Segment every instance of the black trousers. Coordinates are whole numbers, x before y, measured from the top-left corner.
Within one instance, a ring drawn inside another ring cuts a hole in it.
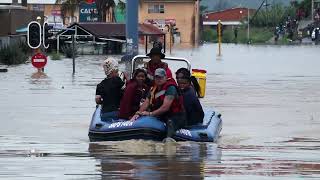
[[[175,133],[178,130],[186,126],[186,113],[184,112],[180,112],[182,113],[176,113],[169,116],[167,121],[166,123],[167,133],[167,137],[172,137]]]

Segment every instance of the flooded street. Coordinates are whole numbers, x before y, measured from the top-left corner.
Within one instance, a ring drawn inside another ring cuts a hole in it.
[[[218,144],[182,142],[174,146],[167,146],[162,143],[147,141],[131,141],[90,143],[87,135],[91,116],[95,109],[94,95],[96,86],[104,77],[101,64],[105,56],[85,56],[76,58],[76,74],[72,77],[72,60],[49,61],[45,69],[48,78],[32,79],[32,75],[36,70],[29,64],[10,67],[7,73],[0,73],[0,179],[164,179],[309,179],[320,179],[320,48],[315,46],[265,46],[223,45],[222,57],[217,59],[217,45],[209,44],[194,50],[173,50],[172,56],[185,57],[190,60],[193,68],[202,68],[208,70],[206,97],[202,101],[203,106],[214,107],[222,115],[223,127]]]

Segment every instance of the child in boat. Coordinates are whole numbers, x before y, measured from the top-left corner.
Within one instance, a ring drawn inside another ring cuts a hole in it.
[[[137,69],[134,73],[132,79],[127,83],[123,97],[120,103],[120,105],[119,118],[124,119],[129,119],[139,110],[141,102],[145,99],[149,90],[149,88],[146,83],[147,75],[146,71],[143,69]]]
[[[200,87],[195,77],[191,76],[191,75],[189,70],[185,68],[180,68],[176,73],[176,77],[178,85],[180,92],[183,96],[184,102],[184,107],[186,112],[187,120],[187,124],[188,126],[195,125],[201,123],[203,123],[204,113],[201,105],[198,98],[197,97],[196,92],[198,95],[200,91]]]
[[[107,58],[102,64],[106,77],[103,81],[98,84],[96,90],[96,97],[95,99],[97,104],[102,104],[101,119],[104,121],[106,121],[114,119],[118,119],[118,112],[120,101],[122,97],[123,91],[122,89],[125,83],[123,81],[119,76],[118,71],[118,62],[111,58]]]

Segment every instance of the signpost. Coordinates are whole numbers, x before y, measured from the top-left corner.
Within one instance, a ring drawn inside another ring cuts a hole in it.
[[[32,55],[31,61],[33,66],[38,69],[44,68],[47,63],[47,58],[44,54],[39,53],[35,54],[33,57]]]
[[[218,56],[221,56],[221,50],[222,36],[222,24],[220,20],[218,22],[218,27],[217,25],[218,31]]]

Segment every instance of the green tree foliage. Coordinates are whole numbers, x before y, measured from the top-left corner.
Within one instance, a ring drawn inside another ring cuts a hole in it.
[[[307,17],[311,16],[311,12],[312,0],[303,0],[302,2],[298,3],[296,3],[297,8],[301,9],[305,12],[305,16]]]
[[[256,16],[255,16],[252,18],[250,23],[255,26],[258,27],[263,27],[267,26],[272,27],[279,25],[279,24],[284,22],[284,21],[288,16],[295,17],[296,8],[292,6],[288,7],[284,7],[283,5],[279,4],[274,4],[268,10],[261,10],[257,12]]]
[[[0,50],[0,63],[8,65],[12,65],[24,63],[27,61],[28,57],[27,53],[23,51],[25,51],[23,43],[15,43],[10,45],[1,47]]]
[[[56,4],[61,4],[61,15],[63,20],[65,16],[68,12],[70,15],[70,16],[74,17],[75,15],[75,13],[77,9],[78,8],[80,3],[84,1],[85,0],[56,0]]]
[[[96,0],[96,4],[99,16],[99,21],[101,22],[105,22],[106,20],[106,14],[109,14],[111,10],[112,16],[112,20],[110,21],[114,22],[115,20],[115,18],[114,9],[116,5],[114,1],[115,0]]]
[[[230,0],[218,0],[216,3],[216,4],[213,9],[216,11],[220,11],[225,9],[229,7],[231,6],[229,5],[233,4],[228,1]]]

